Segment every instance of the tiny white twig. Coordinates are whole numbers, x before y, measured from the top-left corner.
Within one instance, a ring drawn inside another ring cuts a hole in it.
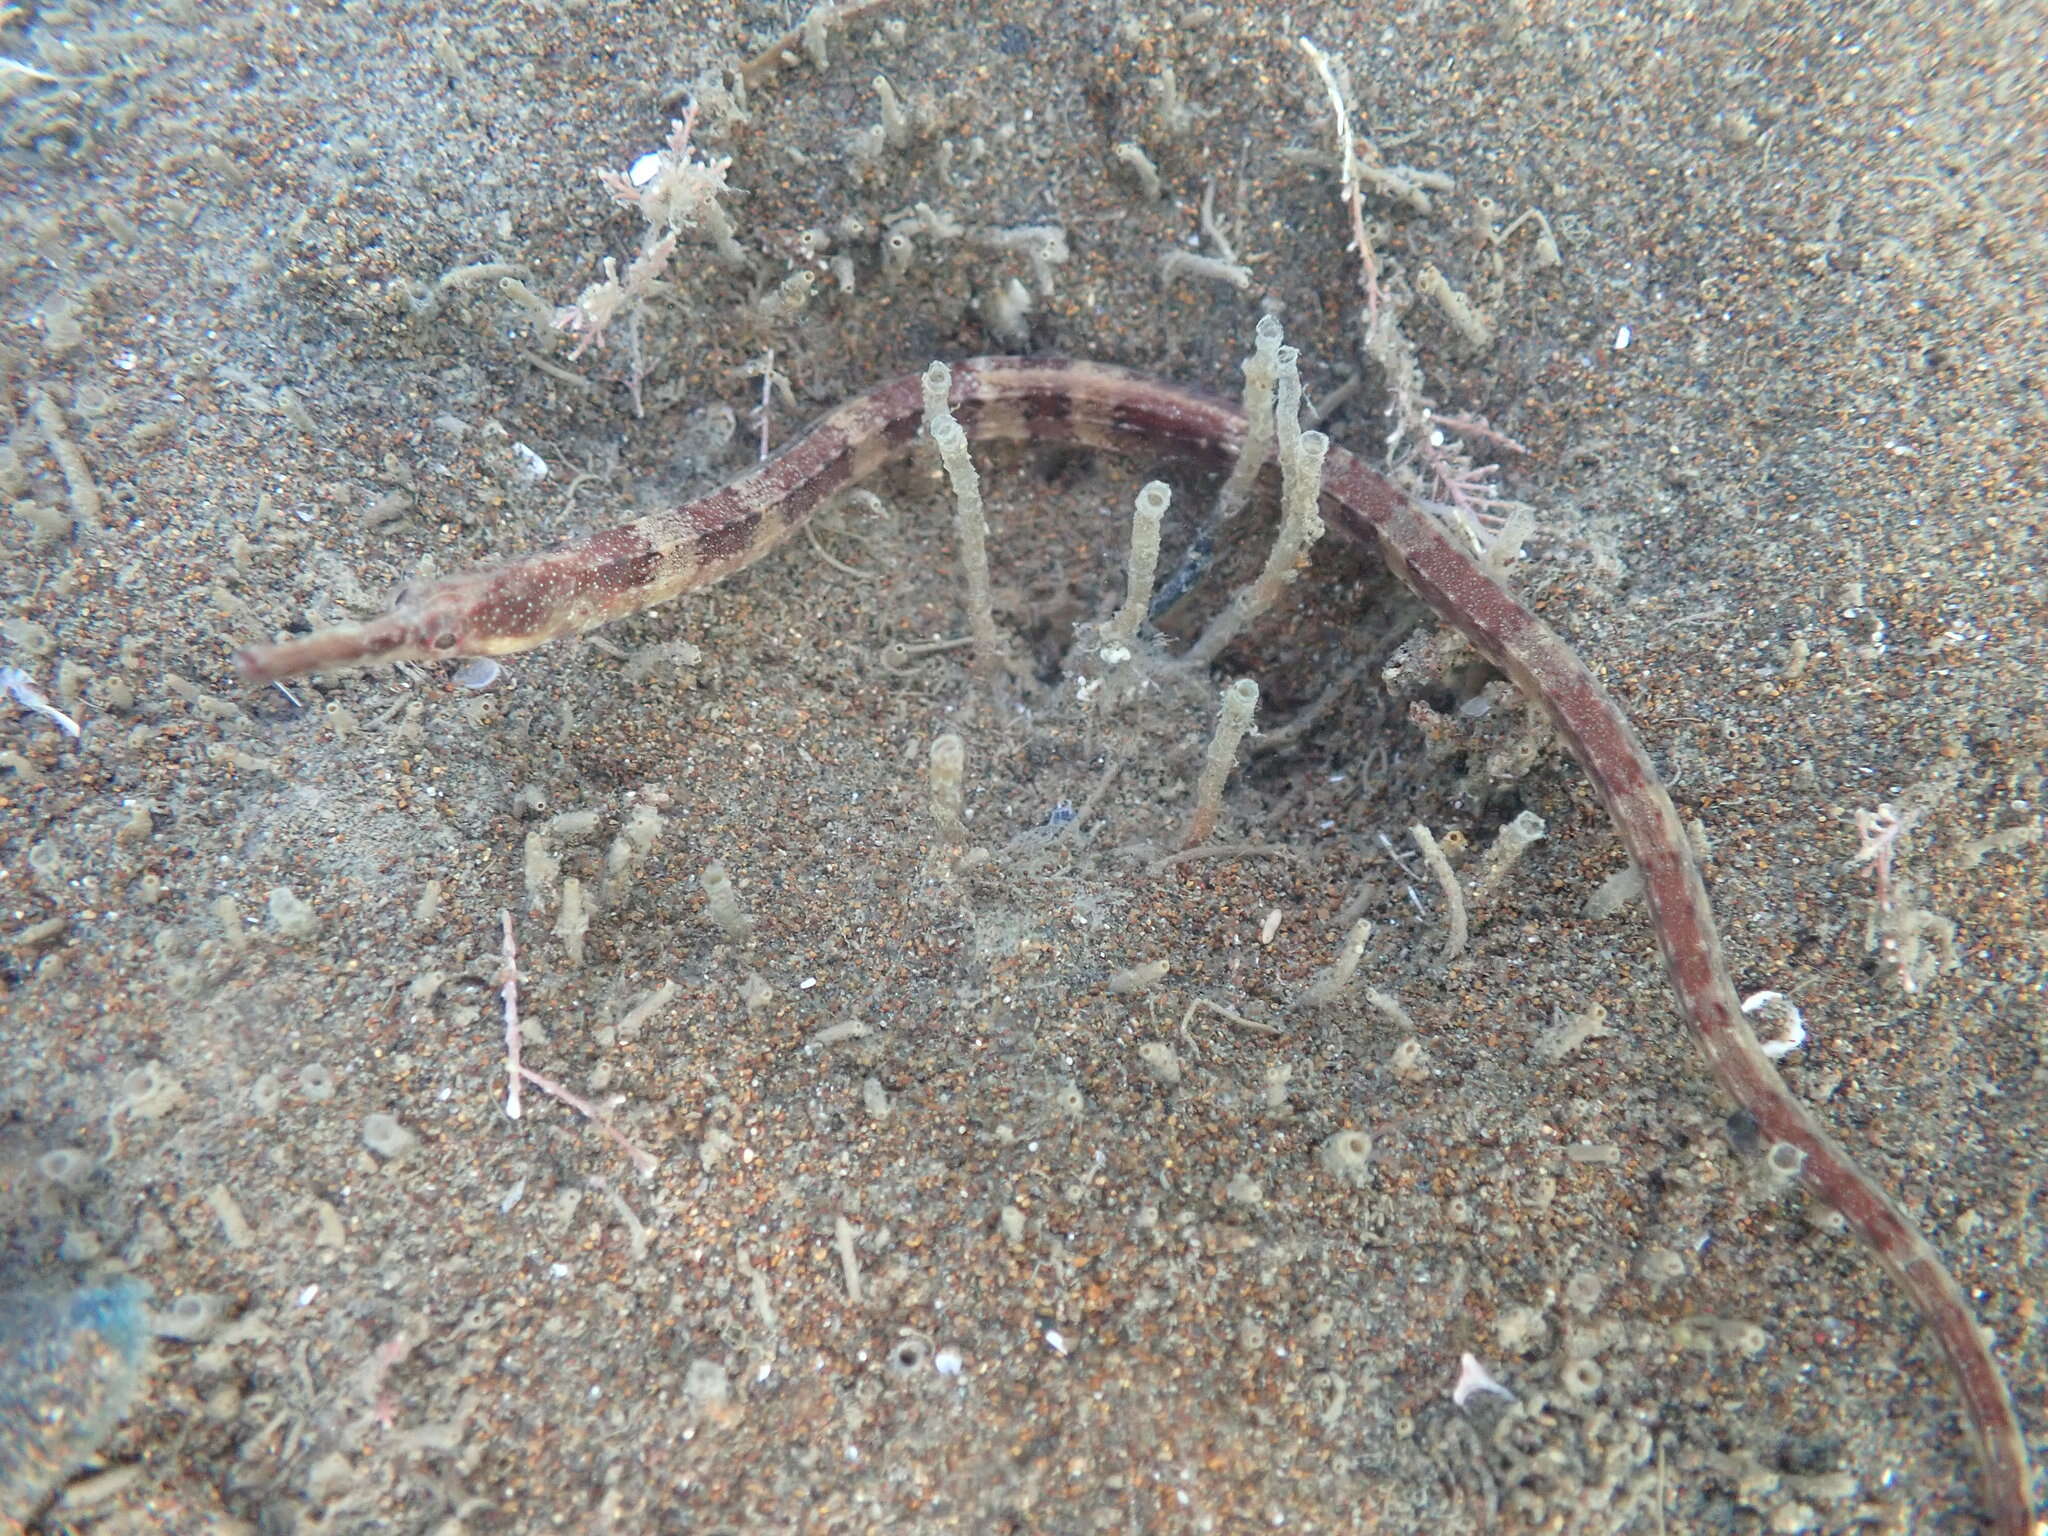
[[[1498,431],[1483,419],[1448,414],[1431,410],[1427,414],[1430,421],[1466,437],[1473,437],[1518,454],[1527,455],[1532,451],[1516,440]]]
[[[504,1013],[508,1079],[506,1111],[509,1118],[519,1119],[523,1112],[521,1097],[521,1034],[518,1016],[518,992],[517,951],[510,909],[501,909],[503,929],[502,952],[504,961],[500,979]]]
[[[795,406],[793,390],[787,375],[775,366],[775,349],[770,349],[728,372],[732,375],[743,378],[758,377],[761,381],[761,398],[758,406],[749,413],[758,430],[758,462],[765,462],[769,456],[771,436],[771,416],[772,396],[779,395],[786,407],[793,410]]]
[[[1843,868],[1869,866],[1874,886],[1869,938],[1874,945],[1882,934],[1882,947],[1897,966],[1901,988],[1908,993],[1919,991],[1908,946],[1902,942],[1893,881],[1893,866],[1900,838],[1919,822],[1921,811],[1910,808],[1902,812],[1890,803],[1880,803],[1875,811],[1855,810],[1853,815],[1860,842],[1859,850]],[[1916,914],[1907,914],[1903,927],[1912,928]]]
[[[84,78],[54,74],[36,69],[17,59],[0,57],[0,81],[16,78],[31,80],[41,83],[53,83],[77,80]]]
[[[1335,116],[1340,150],[1340,176],[1343,198],[1349,214],[1354,246],[1360,256],[1361,280],[1368,317],[1376,315],[1380,306],[1377,261],[1364,223],[1359,154],[1350,120],[1349,107],[1328,55],[1305,36],[1298,41],[1323,85]]]
[[[356,1371],[356,1383],[361,1396],[371,1404],[371,1416],[387,1430],[395,1426],[399,1410],[396,1399],[384,1389],[391,1369],[407,1359],[419,1341],[401,1328],[383,1342]]]
[[[521,1065],[517,1070],[521,1078],[584,1115],[623,1150],[642,1177],[651,1175],[658,1168],[658,1159],[635,1144],[616,1128],[596,1106],[552,1080]]]
[[[1915,824],[1918,816],[1910,812],[1903,815],[1890,803],[1881,803],[1875,811],[1855,810],[1853,814],[1860,841],[1859,850],[1846,867],[1870,866],[1874,883],[1876,904],[1881,912],[1889,912],[1892,904],[1891,875],[1898,839]]]
[[[659,1160],[623,1135],[596,1106],[549,1078],[524,1066],[521,1060],[521,1032],[519,1027],[517,953],[512,917],[508,909],[501,909],[503,968],[500,978],[504,1009],[508,1081],[506,1112],[509,1118],[522,1118],[521,1084],[528,1083],[581,1113],[624,1151],[642,1177],[653,1174]]]

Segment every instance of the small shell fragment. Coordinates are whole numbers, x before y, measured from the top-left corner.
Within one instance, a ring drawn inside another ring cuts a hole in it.
[[[1493,1394],[1514,1400],[1515,1394],[1496,1380],[1486,1368],[1469,1352],[1460,1356],[1460,1373],[1452,1392],[1454,1406],[1463,1409],[1474,1395]]]

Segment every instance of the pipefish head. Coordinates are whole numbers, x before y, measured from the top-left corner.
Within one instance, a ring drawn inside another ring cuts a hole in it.
[[[361,623],[334,626],[300,638],[243,647],[235,655],[236,666],[244,681],[263,684],[313,672],[336,672],[386,664],[500,654],[525,648],[534,641],[502,634],[502,595],[493,573],[481,572],[408,585],[400,590],[390,611]]]

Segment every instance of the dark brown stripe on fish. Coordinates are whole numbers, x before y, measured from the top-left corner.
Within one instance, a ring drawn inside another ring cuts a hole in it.
[[[579,547],[579,552],[589,564],[584,590],[609,598],[624,598],[657,579],[661,563],[660,554],[646,535],[632,524],[596,534]]]

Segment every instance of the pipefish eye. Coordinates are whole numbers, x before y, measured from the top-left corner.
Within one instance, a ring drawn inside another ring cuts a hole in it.
[[[429,613],[422,616],[409,627],[408,640],[413,648],[424,651],[445,652],[459,645],[459,633],[457,627],[450,623],[445,614]]]

